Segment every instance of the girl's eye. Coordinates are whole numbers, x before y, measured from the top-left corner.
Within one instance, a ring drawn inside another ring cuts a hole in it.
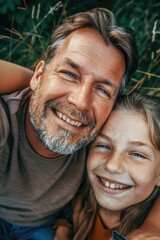
[[[146,157],[140,153],[135,152],[135,153],[130,154],[138,158],[142,158],[145,159]]]
[[[97,147],[98,149],[106,151],[106,150],[109,151],[111,150],[111,147],[109,145],[103,144],[98,144]]]

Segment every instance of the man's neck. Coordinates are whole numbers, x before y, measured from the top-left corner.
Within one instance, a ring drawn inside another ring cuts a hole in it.
[[[32,126],[30,119],[29,112],[28,108],[27,107],[26,115],[25,120],[26,118],[26,124],[25,128],[26,134],[27,139],[30,145],[36,153],[43,157],[48,158],[56,158],[60,156],[62,156],[58,153],[49,151],[50,150],[47,150],[41,142],[36,135],[36,134]]]

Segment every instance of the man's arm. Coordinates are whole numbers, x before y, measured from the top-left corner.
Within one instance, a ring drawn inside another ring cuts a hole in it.
[[[0,60],[0,94],[8,93],[19,89],[22,89],[28,86],[32,76],[33,76],[33,72],[30,70],[21,66],[11,63],[6,61]]]
[[[160,240],[160,197],[159,197],[154,205],[145,221],[141,227],[134,231],[130,234],[127,236],[127,240],[145,240]]]

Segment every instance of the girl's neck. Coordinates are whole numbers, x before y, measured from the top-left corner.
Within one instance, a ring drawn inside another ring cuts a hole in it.
[[[111,229],[116,227],[119,226],[120,222],[120,219],[121,211],[113,211],[103,208],[99,206],[98,209],[99,215],[103,224],[104,227],[107,228]]]

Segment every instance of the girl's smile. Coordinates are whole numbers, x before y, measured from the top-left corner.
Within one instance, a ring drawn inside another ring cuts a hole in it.
[[[147,121],[143,114],[131,111],[119,110],[114,110],[110,115],[107,122],[94,142],[91,147],[87,163],[88,173],[89,180],[94,191],[96,199],[100,206],[112,212],[117,212],[120,216],[120,212],[128,207],[144,200],[151,194],[156,184],[158,187],[160,183],[160,159],[159,151],[154,146],[150,138],[150,133]]]

